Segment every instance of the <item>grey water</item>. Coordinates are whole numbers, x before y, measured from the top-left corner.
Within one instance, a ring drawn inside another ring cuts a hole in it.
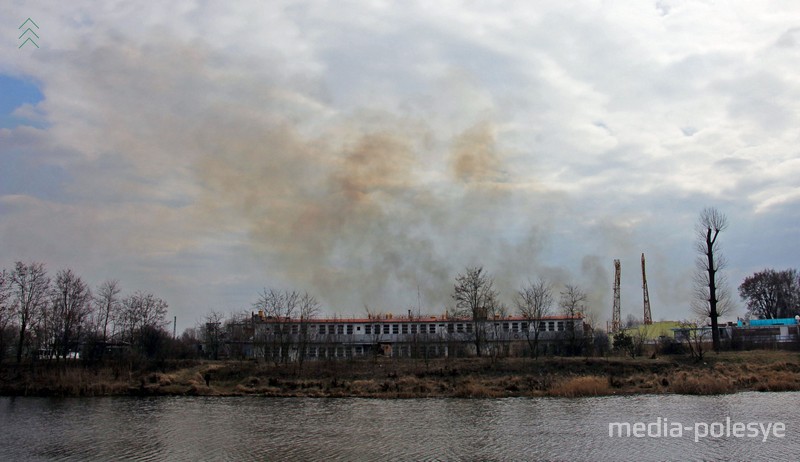
[[[786,393],[744,393],[716,396],[649,395],[590,398],[420,399],[399,400],[237,397],[233,398],[174,397],[42,398],[0,397],[0,461],[48,460],[75,461],[109,460],[168,461],[232,460],[304,461],[549,460],[800,460],[800,393]],[[783,424],[786,431],[754,436],[748,436],[746,423]],[[608,434],[611,422],[639,424],[638,431]],[[703,432],[703,424],[709,425],[709,436],[701,437]],[[729,429],[741,422],[738,433]],[[649,436],[643,431],[649,423]]]

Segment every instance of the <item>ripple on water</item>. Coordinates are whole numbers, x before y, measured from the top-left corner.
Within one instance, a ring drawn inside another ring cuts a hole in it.
[[[0,398],[0,460],[140,460],[323,460],[327,461],[460,460],[539,460],[543,459],[608,460],[719,459],[778,460],[800,452],[797,435],[800,428],[800,414],[793,410],[800,393],[743,393],[712,397],[694,397],[673,395],[568,399],[548,398],[534,399],[518,398],[475,400],[447,399],[419,399],[413,400],[226,398],[167,397],[153,398]],[[788,437],[765,442],[750,438],[706,438],[696,443],[690,433],[681,438],[608,438],[608,422],[652,422],[659,417],[682,423],[738,421],[785,422]]]

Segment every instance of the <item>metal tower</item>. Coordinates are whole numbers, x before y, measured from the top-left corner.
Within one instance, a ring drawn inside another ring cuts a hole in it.
[[[620,279],[621,269],[620,260],[616,259],[614,260],[615,272],[615,276],[613,292],[613,307],[611,333],[615,333],[619,331],[621,326],[621,316],[620,293]]]
[[[641,259],[642,267],[643,293],[643,310],[644,308],[643,323],[646,325],[652,325],[652,319],[650,303],[649,294],[647,284],[645,266],[645,257],[643,252]]]

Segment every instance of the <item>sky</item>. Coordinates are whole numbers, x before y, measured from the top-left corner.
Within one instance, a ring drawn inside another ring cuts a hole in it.
[[[731,226],[719,236],[738,316],[745,310],[735,291],[745,277],[764,268],[795,269],[800,261],[800,6],[793,2],[657,0],[636,2],[315,1],[175,1],[171,2],[9,1],[0,3],[0,197],[0,267],[11,268],[15,261],[43,261],[51,274],[70,267],[94,287],[108,279],[118,279],[124,292],[149,291],[166,300],[181,329],[195,325],[210,311],[249,311],[263,289],[308,291],[320,301],[325,314],[362,315],[366,310],[403,314],[409,309],[439,315],[452,306],[453,279],[468,267],[483,266],[493,277],[502,301],[513,308],[516,289],[543,276],[559,291],[568,283],[587,291],[589,313],[602,328],[611,317],[614,258],[622,262],[621,314],[642,317],[641,254],[645,253],[653,319],[676,320],[690,318],[697,218],[704,207],[715,207],[727,215]],[[38,25],[36,46],[21,45],[19,26],[29,17]]]

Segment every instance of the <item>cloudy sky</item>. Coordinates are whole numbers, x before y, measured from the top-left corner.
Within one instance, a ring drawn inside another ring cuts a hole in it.
[[[793,2],[659,0],[630,2],[314,1],[175,1],[171,2],[9,1],[1,3],[0,66],[0,266],[10,268],[16,260],[45,262],[50,273],[69,266],[94,286],[109,278],[119,279],[124,291],[147,290],[167,300],[180,329],[194,325],[208,310],[248,311],[262,288],[295,289],[315,294],[328,313],[361,315],[364,307],[398,314],[420,304],[423,312],[442,313],[449,304],[454,277],[467,266],[483,265],[493,276],[505,302],[523,282],[543,276],[557,284],[574,283],[588,291],[594,316],[603,326],[611,313],[614,258],[622,261],[622,311],[641,317],[641,253],[645,253],[654,319],[688,318],[694,260],[694,225],[702,208],[713,205],[728,215],[730,227],[720,238],[729,263],[726,274],[734,289],[745,276],[766,267],[783,269],[800,265],[800,6]],[[36,22],[39,48],[21,44],[19,26],[28,16]]]

